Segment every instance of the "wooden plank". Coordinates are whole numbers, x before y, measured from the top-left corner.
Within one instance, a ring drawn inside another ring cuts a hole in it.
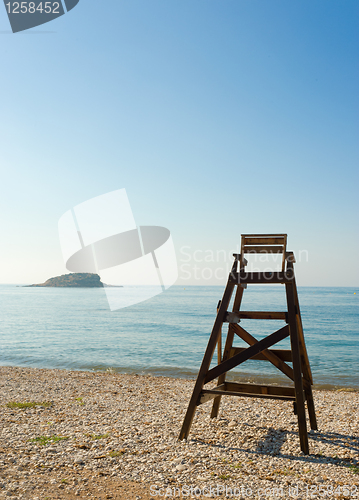
[[[268,394],[243,393],[236,392],[222,391],[224,390],[219,391],[215,389],[213,391],[207,391],[203,390],[198,404],[203,404],[201,403],[207,401],[211,398],[205,396],[209,396],[215,397],[218,395],[223,396],[227,395],[241,397],[252,397],[266,399],[273,399],[290,401],[294,401],[296,397],[288,396],[279,396]]]
[[[229,358],[232,345],[234,336],[234,332],[232,331],[228,331],[224,350],[223,355],[222,362]],[[214,400],[212,409],[210,418],[216,418],[218,415],[221,397],[220,396]],[[224,373],[218,377],[218,386],[221,386],[225,381],[226,373]],[[239,290],[241,289],[236,289]]]
[[[228,332],[224,350],[223,355],[222,361],[224,361],[230,357],[230,350],[233,344],[234,332],[229,330]],[[244,289],[239,286],[236,291],[235,297],[233,305],[232,312],[236,312],[239,311],[243,295]],[[221,396],[219,396],[214,399],[210,418],[216,418],[218,415],[221,400]],[[226,375],[224,372],[218,379],[218,386],[224,383]]]
[[[293,292],[296,309],[296,314],[298,333],[299,346],[301,355],[301,361],[303,376],[304,389],[306,397],[311,429],[316,431],[318,428],[313,397],[311,385],[313,384],[313,380],[308,356],[305,343],[303,327],[301,317],[298,295],[295,278],[293,281]],[[293,268],[293,259],[289,261],[288,266]]]
[[[281,361],[286,362],[291,362],[292,360],[291,350],[284,350],[275,349],[271,350],[268,350],[268,352],[278,357]],[[266,355],[262,352],[249,359],[252,360],[257,360],[270,361]],[[231,356],[244,351],[247,348],[232,347],[230,353]]]
[[[191,398],[187,410],[179,436],[180,440],[187,438],[189,433],[199,398],[204,384],[204,380],[209,368],[218,339],[221,327],[233,293],[234,286],[229,279],[225,290],[208,343],[202,362]]]
[[[237,313],[240,319],[260,319],[267,320],[271,319],[276,320],[282,320],[286,321],[287,317],[287,313],[285,312],[276,311],[272,312],[268,311],[240,311]]]
[[[282,237],[282,238],[287,236],[287,234],[285,233],[275,234],[271,233],[273,234],[241,234],[242,239],[244,237],[261,237],[265,238],[270,237]]]
[[[228,282],[233,282],[233,278],[234,278],[238,271],[238,264],[242,261],[239,259],[241,259],[244,257],[240,254],[237,255],[239,256],[235,256],[234,263],[233,263],[231,271],[228,278]]]
[[[214,399],[213,406],[216,401],[217,399],[221,400],[221,395],[217,395],[213,392],[210,393],[204,389],[203,389],[200,395],[200,398],[197,404],[197,406],[198,406],[210,400]],[[225,385],[224,383],[217,386],[216,389],[217,390],[221,391],[225,390]],[[214,416],[216,417],[212,417],[211,413],[211,418],[217,417],[217,415]],[[212,412],[213,414],[213,407],[212,408]],[[217,411],[218,413],[218,409],[217,407]]]
[[[296,308],[297,315],[297,324],[299,341],[301,354],[304,358],[303,367],[303,373],[305,378],[310,381],[311,384],[313,384],[313,379],[310,367],[309,359],[306,348],[304,337],[304,332],[301,317],[299,302],[295,277],[293,280],[293,291]],[[288,263],[288,267],[293,269],[293,262]]]
[[[243,296],[244,290],[243,288],[238,288],[236,292],[232,310],[233,313],[238,313],[239,311]]]
[[[284,386],[278,386],[250,384],[230,382],[225,382],[225,390],[229,391],[259,394],[265,394],[281,396],[287,396],[295,398],[295,392],[294,387]]]
[[[292,355],[292,359],[294,376],[294,381],[296,397],[296,406],[298,422],[301,451],[305,454],[309,454],[309,447],[305,412],[303,388],[302,377],[302,370],[300,356],[300,349],[297,328],[295,299],[294,296],[293,283],[288,283],[285,285],[286,289],[286,293],[289,321],[290,335]]]
[[[283,246],[247,246],[247,245],[243,247],[243,254],[247,254],[254,253],[252,254],[261,253],[263,254],[270,253],[276,254],[283,253]]]
[[[314,402],[311,385],[309,383],[308,386],[305,386],[304,389],[306,397],[309,416],[311,428],[313,430],[318,430],[318,428],[316,416],[315,411]]]
[[[287,312],[282,312],[274,311],[276,312],[264,311],[250,311],[230,312],[228,311],[225,317],[224,321],[228,323],[239,323],[241,319],[251,319],[274,320],[282,320],[287,321]]]
[[[238,354],[221,363],[221,364],[209,370],[204,380],[206,383],[218,377],[222,374],[244,362],[249,359],[254,355],[264,350],[277,343],[285,338],[289,335],[289,329],[287,325],[263,339],[246,349],[246,351]],[[231,325],[230,328],[241,328],[237,325]]]
[[[286,271],[285,270],[286,256],[286,249],[287,239],[287,235],[285,235],[284,238],[283,254],[282,261],[282,272]]]
[[[285,241],[285,237],[244,237],[244,244],[245,246],[250,245],[284,245]]]
[[[294,380],[294,373],[292,368],[290,367],[278,357],[269,350],[267,348],[261,352],[269,361],[287,376],[292,380]],[[231,327],[235,332],[241,338],[250,345],[254,345],[259,341],[245,330],[245,329],[238,325],[231,325]]]
[[[222,358],[222,325],[219,332],[219,334],[217,348],[217,360],[218,364],[221,362]],[[217,315],[219,310],[220,305],[220,301],[219,300],[217,307]]]
[[[238,284],[242,283],[251,284],[283,284],[289,282],[293,279],[293,274],[285,272],[278,271],[268,272],[243,272],[235,272],[231,273],[231,282]]]

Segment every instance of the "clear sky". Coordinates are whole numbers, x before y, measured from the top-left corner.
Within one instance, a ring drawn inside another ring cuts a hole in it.
[[[161,225],[170,229],[179,259],[181,284],[223,284],[223,279],[208,278],[209,270],[202,277],[201,269],[223,267],[223,259],[216,251],[235,251],[242,233],[288,233],[289,248],[298,254],[301,249],[309,253],[297,266],[297,284],[316,286],[358,286],[358,32],[359,4],[357,0],[106,0],[81,0],[76,8],[53,22],[22,33],[12,34],[5,10],[0,4],[0,182],[0,283],[34,283],[65,272],[57,231],[58,218],[81,201],[125,187],[138,225]],[[191,280],[180,270],[190,258]],[[193,264],[198,266],[199,281],[194,278]]]

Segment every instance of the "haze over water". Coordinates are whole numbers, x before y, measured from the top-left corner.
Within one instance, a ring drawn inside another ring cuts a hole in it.
[[[113,369],[120,372],[135,373],[145,373],[175,377],[196,377],[215,318],[217,302],[222,298],[223,287],[174,287],[146,302],[113,312],[109,309],[103,289],[26,288],[13,285],[0,285],[0,327],[1,341],[0,364],[5,365],[82,370],[100,370]],[[299,287],[298,291],[306,342],[314,380],[316,387],[350,387],[359,388],[359,367],[358,342],[359,338],[358,305],[359,296],[355,288],[329,288]],[[242,310],[286,310],[284,286],[249,286],[244,295]],[[285,383],[290,382],[268,362],[248,361],[232,373],[231,378],[251,381]],[[240,324],[258,338],[279,329],[284,323],[279,321],[244,320]],[[290,342],[286,339],[275,347],[287,348]],[[239,338],[234,345],[239,346],[244,345]],[[223,328],[223,343],[227,331]],[[125,288],[124,292],[131,293],[131,289]]]

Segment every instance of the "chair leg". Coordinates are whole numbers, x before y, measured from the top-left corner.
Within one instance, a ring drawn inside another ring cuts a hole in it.
[[[232,347],[234,336],[234,332],[231,330],[229,330],[227,336],[225,347],[223,355],[222,361],[224,361],[229,358],[230,352],[230,351]],[[219,408],[221,400],[221,396],[218,396],[214,398],[214,399],[211,413],[210,418],[215,418],[218,416]],[[226,373],[223,373],[218,379],[218,384],[216,385],[222,385],[225,381]]]
[[[223,361],[227,360],[230,356],[230,351],[232,347],[233,343],[234,336],[234,332],[229,330],[227,336],[225,347],[222,360]],[[243,295],[244,289],[243,287],[237,287],[232,311],[235,312],[239,311]],[[221,395],[214,398],[211,414],[209,418],[217,418],[219,411],[220,404],[221,400]],[[224,383],[226,376],[226,372],[218,378],[218,386]]]
[[[305,396],[306,394],[307,405],[309,416],[311,428],[313,430],[318,430],[317,421],[315,411],[314,402],[311,385],[309,385],[309,386],[305,388]]]
[[[304,394],[302,380],[302,374],[299,343],[296,320],[296,313],[292,283],[286,283],[286,291],[287,301],[290,332],[290,336],[292,355],[296,401],[296,406],[298,421],[299,434],[301,450],[305,454],[309,454],[309,448],[307,431],[304,398]]]
[[[208,371],[217,343],[219,335],[230,300],[232,296],[234,284],[228,281],[212,331],[203,359],[192,395],[187,410],[179,436],[179,440],[187,439],[192,423],[200,395],[204,385],[204,381]]]

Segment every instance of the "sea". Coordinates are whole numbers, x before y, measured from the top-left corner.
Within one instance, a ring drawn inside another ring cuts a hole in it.
[[[0,285],[0,365],[75,370],[104,371],[195,379],[197,375],[215,318],[217,303],[222,297],[224,288],[219,286],[174,286],[149,300],[117,311],[110,311],[103,288],[34,288],[15,285]],[[359,389],[359,292],[357,288],[299,287],[298,292],[305,337],[315,388],[339,389]],[[284,286],[261,286],[251,285],[244,291],[242,310],[286,311]],[[229,379],[257,383],[291,384],[289,380],[267,361],[249,360],[229,374]],[[241,320],[241,326],[259,339],[284,326],[284,322],[276,320]],[[290,348],[287,339],[274,346],[280,348]],[[240,347],[245,345],[239,338],[234,345]],[[222,335],[224,344],[227,329],[224,325]],[[123,291],[132,294],[133,290],[129,288]],[[212,365],[217,362],[216,352]]]

